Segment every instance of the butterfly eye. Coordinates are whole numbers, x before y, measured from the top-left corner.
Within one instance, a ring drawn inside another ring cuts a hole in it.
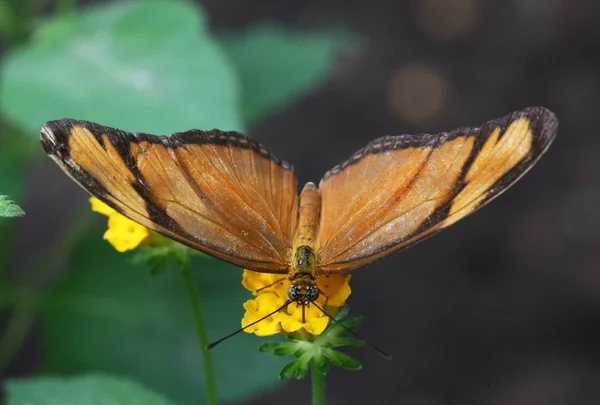
[[[308,298],[307,296],[309,302],[315,301],[319,296],[319,290],[317,286],[313,285],[311,285],[308,290]]]
[[[291,285],[288,290],[288,295],[289,299],[293,301],[297,301],[299,299],[298,288],[296,285]]]

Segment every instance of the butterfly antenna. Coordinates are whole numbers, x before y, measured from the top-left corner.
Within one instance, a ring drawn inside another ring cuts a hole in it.
[[[218,340],[213,342],[206,346],[206,349],[209,350],[213,348],[222,342],[234,336],[248,328],[258,323],[275,314],[285,308],[293,302],[292,300],[289,300],[280,307],[274,311],[251,323],[228,335]]]
[[[392,360],[392,356],[388,354],[378,347],[368,341],[362,337],[357,333],[350,329],[330,315],[322,308],[314,302],[311,303],[322,312],[326,316],[331,320],[351,334],[365,343],[381,355],[381,356],[387,360]]]

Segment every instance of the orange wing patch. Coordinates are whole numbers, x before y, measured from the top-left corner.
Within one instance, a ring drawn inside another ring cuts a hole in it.
[[[141,196],[136,193],[133,186],[136,182],[135,177],[127,168],[125,163],[115,148],[110,142],[106,134],[101,134],[99,141],[85,127],[73,127],[70,132],[68,140],[68,150],[71,151],[69,165],[78,166],[85,170],[94,168],[98,175],[93,178],[105,189],[110,189],[114,190],[112,194],[105,197],[114,205],[119,202],[128,206],[139,215],[148,216],[145,202]]]
[[[290,166],[271,155],[257,143],[237,133],[216,131],[191,131],[164,137],[142,134],[132,134],[82,121],[62,120],[47,123],[42,132],[42,142],[46,150],[59,165],[86,190],[126,216],[147,227],[192,247],[242,267],[266,272],[283,273],[287,272],[297,209],[296,179]]]
[[[529,169],[547,148],[556,134],[557,124],[556,116],[546,109],[536,107],[521,111],[488,123],[479,128],[466,128],[436,135],[423,134],[381,138],[372,142],[354,155],[351,159],[327,173],[320,184],[323,203],[321,227],[319,237],[318,263],[321,273],[346,272],[413,244],[461,219],[504,191]]]
[[[447,218],[442,226],[448,226],[464,217],[477,207],[480,202],[487,197],[487,192],[496,183],[510,170],[516,166],[531,151],[533,146],[534,136],[529,127],[529,120],[524,118],[518,118],[510,124],[499,141],[501,131],[500,126],[494,129],[475,159],[465,178],[466,185],[453,201]]]

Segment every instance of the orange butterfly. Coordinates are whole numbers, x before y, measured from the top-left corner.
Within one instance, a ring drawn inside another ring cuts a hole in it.
[[[236,132],[191,130],[168,137],[126,132],[93,123],[68,119],[48,122],[41,130],[41,141],[45,150],[66,173],[90,193],[122,214],[146,227],[198,250],[241,267],[260,272],[287,274],[292,283],[289,292],[290,301],[304,306],[317,299],[319,292],[314,280],[321,275],[348,272],[422,240],[458,221],[500,194],[528,171],[547,149],[556,135],[558,122],[554,114],[541,106],[518,111],[475,128],[462,128],[448,133],[390,136],[376,139],[324,175],[318,187],[308,182],[298,196],[296,179],[290,165],[274,156],[259,143]]]

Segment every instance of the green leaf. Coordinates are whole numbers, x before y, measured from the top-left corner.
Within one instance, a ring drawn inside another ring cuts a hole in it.
[[[308,371],[308,365],[310,361],[311,357],[310,355],[303,355],[303,356],[285,365],[281,370],[279,376],[280,380],[288,380],[293,378],[297,379],[301,379],[305,377]]]
[[[198,398],[204,398],[203,373],[191,312],[183,283],[178,272],[170,271],[157,278],[149,276],[146,268],[129,264],[126,255],[118,253],[102,240],[102,230],[97,230],[74,249],[73,270],[62,284],[46,300],[42,317],[45,334],[44,342],[43,371],[51,373],[72,374],[96,370],[123,375],[131,375],[181,404],[198,404]],[[243,333],[229,340],[210,352],[213,358],[220,397],[224,401],[246,400],[275,387],[278,381],[276,376],[284,361],[274,356],[265,356],[256,349],[261,341],[258,337]],[[252,296],[241,286],[241,270],[220,262],[196,256],[190,258],[198,287],[209,339],[216,340],[239,328],[244,311],[242,304]]]
[[[359,347],[364,346],[365,342],[357,339],[342,337],[335,337],[337,338],[333,338],[329,339],[329,347],[351,346]]]
[[[139,404],[148,405],[174,405],[174,403],[143,386],[129,379],[100,374],[92,374],[84,376],[71,378],[43,377],[39,378],[9,381],[6,386],[7,394],[7,405],[71,405],[94,404],[127,405]]]
[[[362,317],[348,317],[342,321],[338,321],[338,323],[332,323],[321,336],[322,336],[326,339],[330,339],[331,337],[338,336],[348,333],[347,328],[351,331],[355,332],[362,322],[363,321]]]
[[[353,332],[356,331],[363,321],[363,317],[350,317],[342,321],[342,325]]]
[[[238,110],[238,87],[235,72],[224,55],[207,30],[201,10],[190,2],[162,0],[115,2],[91,8],[80,14],[61,14],[39,25],[30,42],[6,55],[0,75],[0,103],[7,117],[37,138],[41,127],[46,121],[68,117],[96,122],[130,131],[164,134],[196,128],[209,129],[216,127],[227,130],[242,130],[242,123]]]
[[[328,362],[324,356],[314,356],[313,359],[313,365],[316,369],[316,371],[324,375],[328,372],[329,367],[329,363]]]
[[[135,249],[133,257],[131,261],[133,265],[142,264],[147,265],[150,269],[150,273],[155,276],[162,274],[166,271],[169,264],[173,262],[172,258],[173,258],[172,254],[166,246],[141,246]]]
[[[166,271],[170,264],[187,265],[191,256],[198,256],[203,258],[210,259],[208,255],[188,247],[182,244],[157,233],[151,232],[152,245],[148,246],[140,246],[135,249],[133,253],[132,264],[143,264],[149,267],[152,275],[159,275]]]
[[[272,354],[277,356],[281,356],[294,355],[299,350],[298,346],[296,342],[267,342],[258,347],[260,352]]]
[[[264,24],[252,27],[246,32],[234,35],[230,34],[224,37],[221,42],[225,51],[233,62],[238,72],[242,87],[242,111],[246,122],[253,123],[281,109],[313,91],[326,80],[338,54],[343,45],[353,40],[350,35],[337,33],[313,33],[291,32],[285,28]]]
[[[24,179],[30,156],[23,151],[29,149],[27,144],[34,143],[28,141],[22,136],[12,131],[8,130],[0,136],[0,184],[2,188],[1,192],[10,196],[16,203],[22,203],[25,199],[26,192],[25,187],[26,183]],[[0,281],[6,271],[12,267],[14,239],[17,221],[0,221],[0,246],[4,246],[0,251]],[[4,125],[0,130],[5,130]],[[37,148],[39,148],[39,143],[36,144]]]
[[[22,216],[26,213],[16,204],[7,197],[9,196],[0,195],[0,217],[13,217]]]
[[[348,370],[358,370],[362,369],[362,364],[343,353],[335,350],[329,349],[323,349],[323,355],[329,359],[331,363],[338,367]]]
[[[343,305],[345,306],[341,307],[339,311],[334,318],[337,322],[341,322],[342,321],[347,317],[349,316],[350,309],[348,305]]]

